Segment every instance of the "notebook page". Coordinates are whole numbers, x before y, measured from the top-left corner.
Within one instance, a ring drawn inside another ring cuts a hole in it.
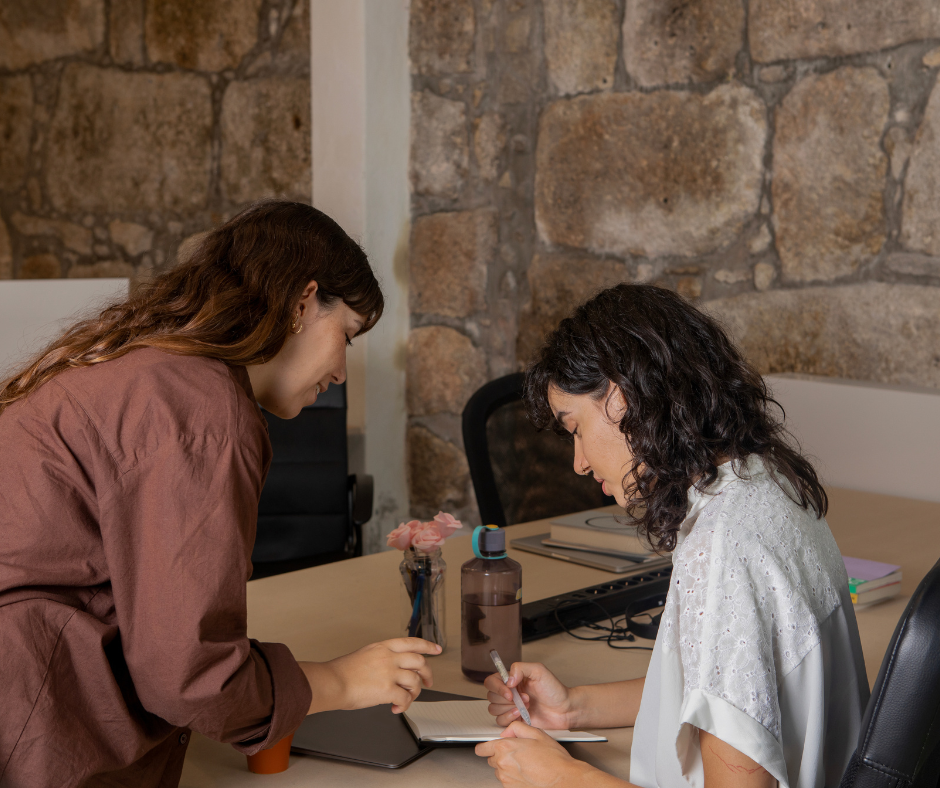
[[[504,729],[496,724],[494,719],[488,712],[488,701],[466,701],[414,702],[404,714],[410,726],[419,740],[430,741],[485,741],[500,738]],[[587,733],[556,730],[545,732],[560,741],[606,741],[606,738]]]
[[[407,717],[416,727],[420,738],[428,738],[459,735],[466,736],[492,736],[499,737],[503,729],[495,723],[495,719],[487,711],[488,703],[484,701],[454,701],[422,702],[418,701],[413,703],[405,713]]]

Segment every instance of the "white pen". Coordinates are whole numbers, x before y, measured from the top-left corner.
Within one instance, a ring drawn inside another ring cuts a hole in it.
[[[517,689],[513,687],[514,688],[510,688],[514,702],[522,718],[527,725],[531,725],[531,718]],[[509,674],[497,651],[493,648],[489,653],[503,681],[508,687]]]

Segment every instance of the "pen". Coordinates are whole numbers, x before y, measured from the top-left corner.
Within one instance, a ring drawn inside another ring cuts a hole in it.
[[[422,599],[425,580],[424,572],[419,570],[416,585],[415,599],[411,618],[409,622],[408,633],[408,637],[415,637],[417,632],[420,620],[420,610]]]
[[[531,718],[517,689],[513,687],[514,688],[510,688],[514,702],[522,718],[527,725],[531,725]],[[509,674],[497,651],[493,648],[489,653],[504,683],[507,683],[509,679]]]

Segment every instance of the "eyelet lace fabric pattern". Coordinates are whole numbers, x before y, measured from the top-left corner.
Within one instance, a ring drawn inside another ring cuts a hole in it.
[[[715,486],[723,487],[716,496],[690,491],[693,513],[682,526],[674,553],[672,583],[662,618],[663,648],[679,651],[684,677],[683,702],[694,688],[723,699],[763,725],[777,740],[781,735],[777,685],[820,641],[819,626],[840,603],[839,585],[847,580],[842,559],[825,522],[789,499],[756,459],[747,463],[742,474],[751,478],[727,480],[731,465],[721,467],[728,472]]]

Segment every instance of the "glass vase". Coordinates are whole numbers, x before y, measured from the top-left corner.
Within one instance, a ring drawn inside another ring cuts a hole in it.
[[[404,551],[400,571],[403,583],[401,594],[402,629],[405,636],[418,637],[440,645],[442,649],[446,647],[445,594],[446,565],[439,548],[428,553],[410,548]]]

